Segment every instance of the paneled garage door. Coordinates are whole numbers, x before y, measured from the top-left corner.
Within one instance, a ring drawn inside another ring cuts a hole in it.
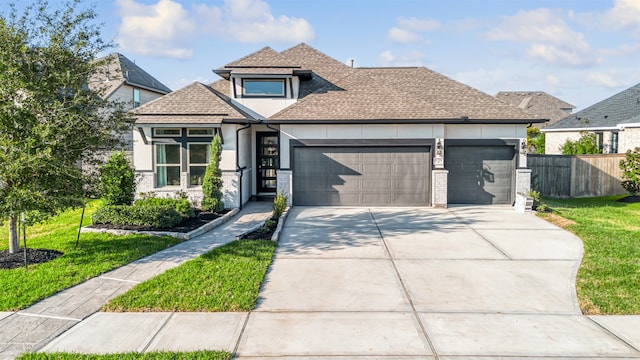
[[[293,172],[293,204],[298,205],[330,205],[379,206],[430,205],[431,158],[429,148],[423,147],[294,147]]]
[[[445,168],[449,170],[448,179],[448,203],[455,204],[512,204],[515,160],[515,150],[513,146],[495,145],[497,146],[447,146],[445,153]]]

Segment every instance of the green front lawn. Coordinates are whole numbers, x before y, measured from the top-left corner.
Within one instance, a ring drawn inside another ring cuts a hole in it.
[[[276,248],[276,243],[268,240],[238,240],[222,246],[140,284],[112,300],[102,308],[107,311],[139,312],[143,311],[167,312],[171,311],[198,312],[249,311],[256,306],[259,290]]]
[[[576,283],[580,304],[584,314],[640,314],[640,203],[625,203],[616,201],[624,196],[571,199],[543,199],[553,209],[553,214],[542,214],[540,215],[574,233],[583,240],[585,252]],[[557,219],[554,214],[569,220]]]
[[[78,248],[74,247],[81,215],[81,209],[74,209],[63,213],[42,224],[27,228],[27,244],[29,248],[58,250],[65,254],[47,263],[30,265],[27,271],[24,267],[13,269],[0,269],[0,311],[13,311],[26,308],[34,303],[69,287],[140,258],[164,249],[181,241],[171,237],[156,237],[140,235],[118,236],[106,234],[82,233]],[[0,230],[0,250],[8,249],[8,229],[6,223]],[[93,201],[88,204],[84,219],[84,225],[90,224],[90,215],[99,207],[99,201]]]
[[[19,356],[16,360],[107,360],[182,360],[227,360],[233,358],[230,353],[223,351],[196,351],[192,352],[166,352],[130,353],[108,354],[103,355],[89,354],[65,353],[29,353]]]

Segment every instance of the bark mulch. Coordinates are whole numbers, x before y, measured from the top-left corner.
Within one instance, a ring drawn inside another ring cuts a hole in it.
[[[244,235],[239,239],[248,240],[259,240],[257,239],[266,240],[270,240],[275,232],[278,224],[278,219],[269,219],[272,220],[268,224],[264,225],[260,228],[250,233]]]
[[[27,248],[27,262],[29,265],[47,262],[55,259],[64,253],[55,250],[43,249],[33,249]],[[5,269],[10,269],[24,267],[24,248],[21,248],[16,254],[10,254],[8,250],[0,251],[0,268]]]
[[[635,203],[640,202],[640,196],[634,196],[631,195],[627,196],[616,201],[627,203]]]
[[[221,213],[213,213],[196,210],[196,216],[192,218],[187,219],[174,227],[170,228],[159,228],[147,226],[123,225],[101,224],[94,224],[89,226],[90,228],[107,229],[132,230],[141,231],[161,231],[172,232],[187,233],[196,229],[222,216],[228,212],[228,210],[226,210]]]

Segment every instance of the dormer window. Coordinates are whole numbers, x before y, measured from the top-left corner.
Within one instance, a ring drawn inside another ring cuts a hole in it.
[[[243,96],[252,97],[285,97],[285,83],[284,79],[242,79],[243,91]]]

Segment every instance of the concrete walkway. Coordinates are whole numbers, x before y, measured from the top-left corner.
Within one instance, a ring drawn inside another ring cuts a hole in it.
[[[110,299],[125,292],[135,285],[211,250],[216,247],[234,240],[237,235],[261,223],[271,215],[271,202],[255,202],[249,204],[228,222],[205,234],[167,249],[151,255],[65,290],[26,309],[16,313],[0,313],[0,359],[13,359],[20,353],[37,350],[70,328],[84,327],[83,320],[95,313]],[[99,344],[101,337],[87,339],[87,345]],[[126,329],[116,329],[118,334],[127,334]],[[148,323],[148,320],[140,319],[140,323]],[[139,334],[140,337],[148,334]]]
[[[574,284],[582,252],[582,242],[571,234],[531,215],[518,214],[511,207],[459,207],[447,209],[413,208],[293,208],[283,232],[280,245],[261,292],[258,308],[250,313],[96,313],[46,345],[42,351],[71,351],[93,353],[164,350],[222,349],[235,353],[239,358],[338,359],[352,358],[469,360],[474,359],[619,359],[640,358],[640,316],[582,316],[577,303]]]

